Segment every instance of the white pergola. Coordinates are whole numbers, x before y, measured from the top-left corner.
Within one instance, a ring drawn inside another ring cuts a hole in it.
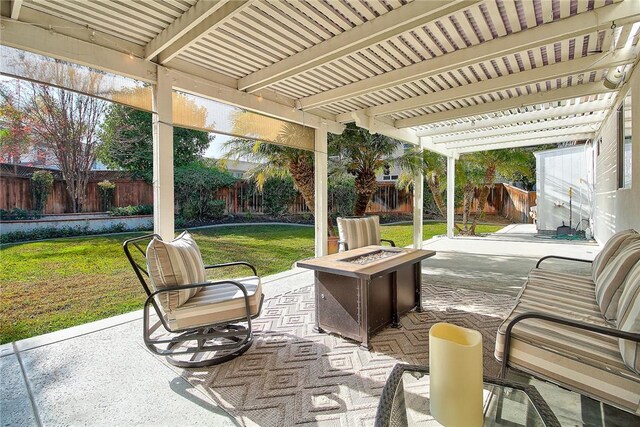
[[[153,85],[155,228],[162,236],[173,236],[172,90],[186,92],[315,129],[316,255],[326,254],[327,218],[327,132],[340,133],[346,121],[441,154],[448,158],[448,235],[453,236],[455,160],[462,154],[476,151],[590,140],[619,103],[618,93],[628,89],[629,77],[635,72],[639,50],[640,1],[634,0],[130,0],[2,0],[1,44],[124,75]],[[422,176],[416,177],[414,204],[414,246],[422,245]]]

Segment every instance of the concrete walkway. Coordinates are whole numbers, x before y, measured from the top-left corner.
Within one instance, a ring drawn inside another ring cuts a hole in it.
[[[2,380],[2,392],[0,398],[0,425],[107,425],[111,426],[140,425],[206,425],[227,426],[236,425],[235,420],[215,405],[213,401],[182,378],[179,369],[168,366],[144,347],[141,337],[141,311],[131,313],[0,346],[0,376]],[[504,231],[484,238],[434,238],[424,243],[424,249],[437,250],[437,255],[423,263],[423,274],[427,283],[516,295],[527,273],[539,257],[553,253],[593,259],[599,248],[596,244],[569,242],[555,242],[533,238],[531,226],[508,226]],[[296,268],[264,279],[265,299],[314,283],[312,273],[306,270]]]

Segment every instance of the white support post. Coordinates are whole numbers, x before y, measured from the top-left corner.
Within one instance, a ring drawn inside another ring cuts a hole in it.
[[[315,256],[318,257],[327,255],[328,251],[328,176],[327,168],[328,166],[327,143],[327,128],[324,123],[321,127],[315,130],[315,152],[314,156],[315,190]]]
[[[168,70],[158,65],[157,82],[153,88],[153,179],[154,201],[154,232],[160,235],[165,240],[172,240],[175,234],[174,229],[174,182],[173,149],[172,100],[172,86]]]
[[[455,157],[451,156],[447,158],[447,237],[450,238],[454,237],[455,217]]]
[[[416,173],[414,180],[413,215],[413,247],[416,249],[422,249],[423,235],[423,212],[424,190],[424,176],[422,168],[420,168],[418,173]]]

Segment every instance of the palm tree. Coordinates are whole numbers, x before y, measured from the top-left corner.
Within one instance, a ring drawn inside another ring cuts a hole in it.
[[[423,150],[422,155],[422,165],[424,180],[432,195],[433,201],[438,212],[442,217],[446,217],[446,205],[443,193],[446,188],[446,158],[440,154],[427,150]],[[414,175],[405,170],[400,176],[396,184],[397,189],[407,190],[413,185],[414,179]]]
[[[530,168],[530,159],[533,155],[530,150],[522,149],[503,149],[501,150],[482,151],[465,155],[461,159],[462,167],[467,169],[467,179],[470,187],[472,182],[476,188],[480,186],[480,191],[476,211],[471,226],[467,229],[468,215],[464,221],[464,230],[460,230],[466,234],[475,235],[475,230],[478,221],[482,216],[487,200],[489,193],[495,182],[497,174],[507,179],[513,179],[518,176],[532,177],[534,171]],[[465,204],[465,213],[468,207]]]
[[[414,172],[420,167],[420,159],[415,150],[410,150],[399,156],[395,156],[400,142],[386,136],[378,134],[372,134],[368,131],[350,123],[341,135],[329,135],[329,152],[332,163],[332,168],[345,171],[355,176],[356,197],[355,210],[355,216],[363,216],[368,204],[378,188],[376,173],[386,166],[397,165],[403,169]]]
[[[256,136],[256,140],[251,139],[235,138],[225,143],[226,159],[241,158],[259,163],[256,167],[248,171],[247,176],[255,181],[258,189],[262,189],[265,182],[269,177],[283,177],[287,175],[291,176],[296,187],[302,195],[309,210],[313,213],[315,202],[314,171],[314,159],[313,152],[301,149],[295,147],[298,141],[313,140],[313,129],[290,123],[285,123],[279,129],[264,117],[259,120],[254,119],[254,113],[242,111],[233,116],[233,133]],[[261,137],[276,142],[272,143],[260,141]]]

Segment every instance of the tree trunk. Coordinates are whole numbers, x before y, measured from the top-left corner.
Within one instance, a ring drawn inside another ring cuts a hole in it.
[[[475,187],[472,182],[467,182],[463,189],[463,218],[462,220],[463,224],[463,228],[457,227],[457,228],[461,234],[465,235],[469,234],[469,229],[468,225],[471,207],[472,202],[474,198],[475,191]]]
[[[439,212],[442,217],[446,217],[446,207],[442,195],[440,186],[440,182],[438,177],[435,173],[427,178],[427,184],[433,196],[434,202]]]
[[[375,172],[372,170],[367,169],[358,173],[355,178],[356,195],[355,212],[355,216],[364,216],[368,205],[372,197],[375,193],[378,187],[376,179]]]
[[[296,159],[292,159],[289,163],[288,167],[296,186],[302,195],[308,208],[312,212],[314,212],[315,206],[315,179],[313,163],[308,161],[309,160],[303,157],[299,157]]]
[[[496,167],[494,164],[490,164],[485,171],[484,184],[480,193],[478,200],[478,205],[476,211],[470,230],[470,235],[475,235],[475,231],[478,221],[483,214],[484,210],[488,197],[491,187],[494,183],[496,174]]]

